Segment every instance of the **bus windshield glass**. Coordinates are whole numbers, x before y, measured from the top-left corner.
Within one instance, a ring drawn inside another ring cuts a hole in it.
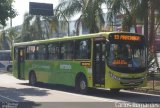
[[[110,67],[118,71],[125,72],[143,72],[145,68],[145,48],[141,46],[137,46],[133,44],[121,44],[123,43],[119,44],[113,43],[114,44],[110,44],[110,48],[109,52],[108,63]]]

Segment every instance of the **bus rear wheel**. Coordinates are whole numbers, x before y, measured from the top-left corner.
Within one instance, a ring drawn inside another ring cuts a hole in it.
[[[29,84],[33,86],[35,86],[37,82],[36,76],[34,72],[31,72],[29,76]]]
[[[87,87],[88,89],[87,85],[87,81],[85,77],[83,76],[79,76],[81,77],[77,78],[75,87],[76,91],[80,93],[85,94],[87,93]]]

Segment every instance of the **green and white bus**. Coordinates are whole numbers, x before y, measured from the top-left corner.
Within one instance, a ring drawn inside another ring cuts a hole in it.
[[[101,32],[103,33],[90,34],[78,36],[67,37],[57,38],[42,40],[37,40],[28,42],[16,43],[14,45],[13,75],[19,79],[29,80],[29,84],[34,85],[38,82],[50,83],[55,84],[60,84],[75,87],[76,90],[82,93],[86,92],[88,88],[107,88],[114,92],[119,92],[120,89],[128,89],[145,86],[146,84],[146,62],[145,57],[146,52],[145,41],[144,36],[132,33],[118,32]]]

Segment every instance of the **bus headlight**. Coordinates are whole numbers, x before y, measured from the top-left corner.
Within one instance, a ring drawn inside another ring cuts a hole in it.
[[[116,80],[120,81],[122,79],[116,76],[110,72],[109,71],[110,77],[111,77]]]

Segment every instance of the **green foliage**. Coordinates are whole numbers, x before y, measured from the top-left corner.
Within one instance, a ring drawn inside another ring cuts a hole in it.
[[[80,16],[76,22],[76,29],[77,27],[76,31],[80,31],[79,30],[80,23],[81,24],[85,25],[88,29],[89,29],[90,33],[94,33],[99,32],[101,27],[104,23],[104,21],[102,9],[101,7],[102,3],[105,3],[105,0],[61,0],[60,3],[56,9],[56,10],[60,10],[62,12],[60,12],[62,16],[61,18],[65,16],[65,18],[69,18],[68,19],[78,13],[80,14]],[[78,36],[78,32],[77,33]]]
[[[42,34],[41,20],[41,16],[31,15],[27,13],[24,15],[24,20],[21,34],[22,38],[21,36],[22,41],[26,41],[37,40],[43,39]]]
[[[0,0],[0,25],[5,26],[6,26],[6,22],[8,19],[9,18],[14,18],[17,14],[15,10],[14,10],[12,5],[13,1],[14,0]]]
[[[9,43],[8,38],[6,35],[6,32],[4,31],[2,31],[0,35],[0,49],[7,50],[11,49],[9,48],[9,44],[8,41]]]
[[[52,36],[53,31],[59,32],[58,31],[58,21],[57,16],[56,16],[51,17],[31,15],[27,13],[24,15],[24,19],[21,35],[21,41],[25,41],[40,40],[44,39],[49,38]]]
[[[4,49],[7,50],[12,48],[14,40],[16,41],[14,42],[19,42],[19,38],[18,40],[19,36],[18,38],[19,35],[16,30],[15,28],[11,28],[11,29],[1,31],[0,34],[0,49]]]
[[[137,15],[139,11],[138,7],[140,6],[140,0],[107,0],[107,5],[108,9],[109,9],[107,18],[109,22],[113,22],[113,18],[119,15],[120,16],[122,17],[122,30],[125,31],[130,31],[130,28],[133,24],[135,27],[135,32],[136,30],[136,26],[137,22],[136,22],[138,18]]]

